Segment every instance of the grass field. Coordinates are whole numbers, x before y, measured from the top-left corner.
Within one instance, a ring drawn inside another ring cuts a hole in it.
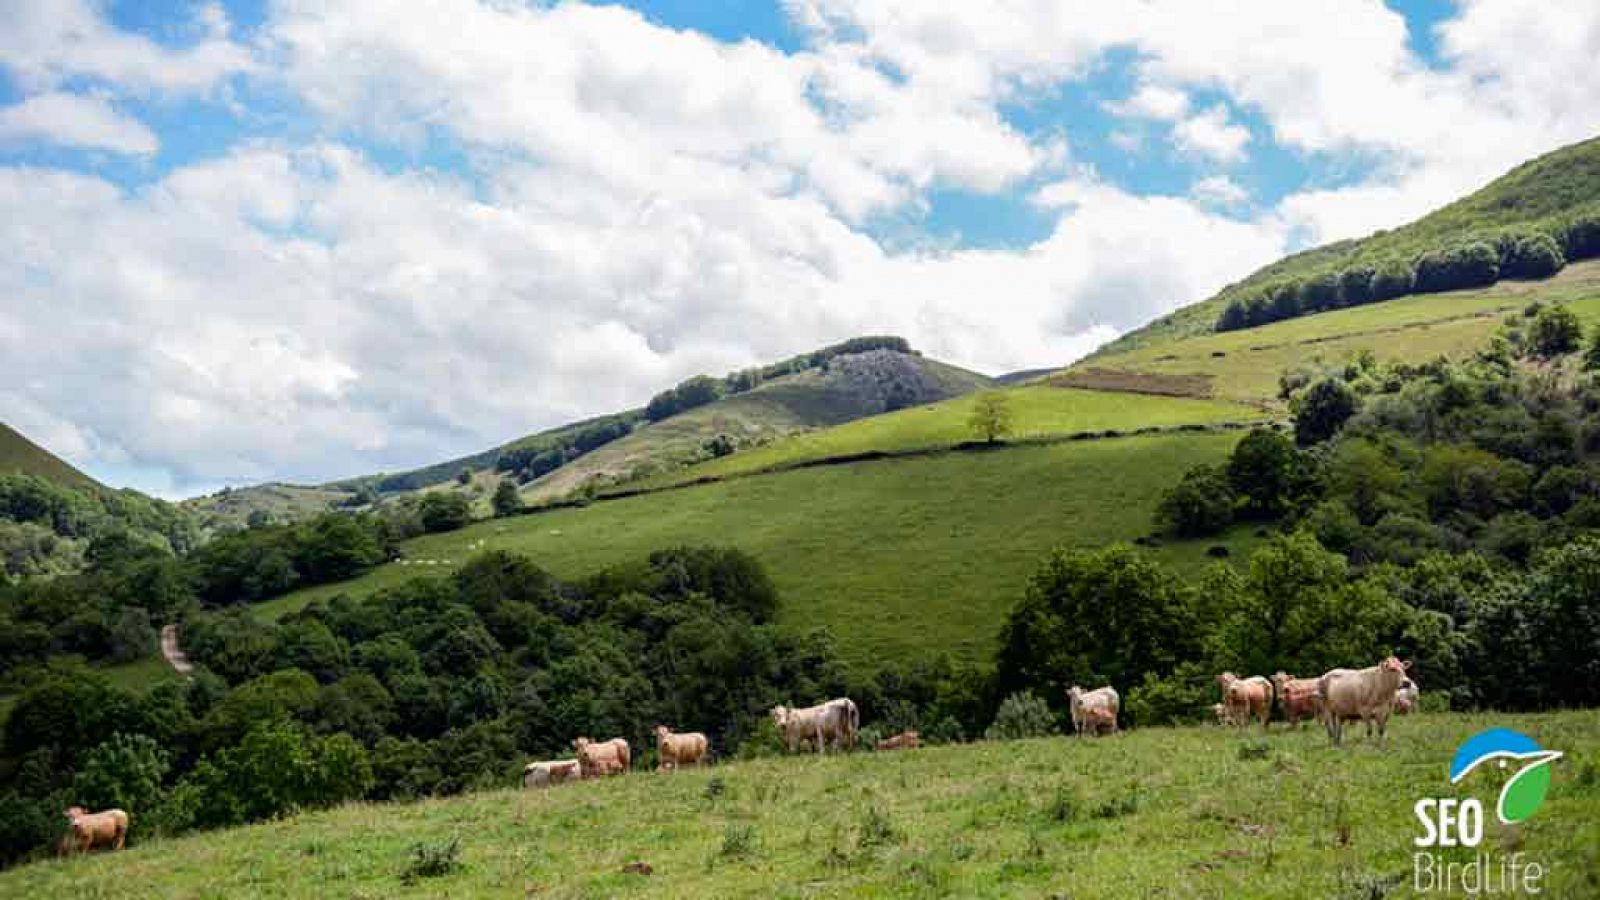
[[[559,576],[578,577],[677,543],[717,543],[741,547],[763,561],[780,591],[788,624],[832,627],[846,656],[856,662],[905,659],[937,649],[974,661],[987,660],[1003,613],[1012,606],[1045,554],[1055,545],[1093,546],[1148,534],[1156,498],[1192,464],[1222,459],[1240,433],[1188,433],[1017,447],[793,470],[477,524],[457,532],[419,538],[403,545],[407,564],[389,563],[356,580],[300,591],[255,607],[269,617],[339,593],[360,594],[419,575],[446,571],[480,549],[502,549],[525,553]],[[1208,542],[1180,542],[1161,548],[1162,557],[1189,570],[1201,566]],[[1255,539],[1244,531],[1231,543],[1240,552]]]
[[[1533,300],[1567,303],[1589,324],[1600,320],[1600,260],[1573,264],[1553,278],[1535,282],[1504,281],[1485,289],[1408,297],[1389,302],[1307,316],[1240,331],[1207,334],[1168,341],[1153,340],[1133,351],[1094,356],[1078,367],[1173,375],[1200,375],[1209,382],[1209,396],[1236,401],[1261,401],[1276,398],[1279,376],[1286,368],[1319,360],[1337,364],[1366,349],[1382,361],[1403,360],[1416,363],[1441,355],[1462,355],[1482,347],[1507,313],[1520,310]]]
[[[234,830],[147,843],[120,853],[33,864],[0,874],[0,895],[20,897],[354,897],[1015,897],[1374,898],[1411,895],[1415,799],[1475,795],[1492,811],[1498,774],[1482,772],[1455,788],[1447,780],[1449,758],[1463,739],[1489,726],[1510,726],[1567,755],[1555,765],[1547,801],[1535,817],[1514,831],[1488,817],[1482,850],[1499,854],[1511,846],[1546,867],[1543,897],[1593,897],[1600,891],[1600,712],[1585,711],[1538,715],[1422,715],[1394,721],[1387,750],[1361,740],[1333,749],[1318,728],[1261,737],[1213,728],[1145,729],[1091,741],[1059,738],[952,746],[899,753],[737,762],[671,776],[643,773],[538,792],[508,790],[399,806],[352,806]],[[459,869],[409,884],[401,879],[414,844],[442,844],[459,837]],[[1475,852],[1461,847],[1436,851],[1459,863]],[[623,871],[635,862],[649,865],[649,875]]]
[[[646,486],[687,482],[698,478],[723,477],[786,467],[833,457],[870,452],[901,452],[953,446],[974,439],[968,423],[977,395],[969,395],[934,404],[906,409],[784,439],[778,442],[646,480]],[[1265,417],[1261,410],[1227,402],[1102,392],[1038,385],[1004,390],[1013,418],[1013,437],[1026,439],[1109,430],[1254,420]]]

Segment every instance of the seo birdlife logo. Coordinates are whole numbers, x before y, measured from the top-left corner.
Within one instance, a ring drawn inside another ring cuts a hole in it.
[[[1477,733],[1457,749],[1449,768],[1449,783],[1460,784],[1476,771],[1493,768],[1512,773],[1499,792],[1495,810],[1497,818],[1508,826],[1528,820],[1542,805],[1551,782],[1551,763],[1563,756],[1562,752],[1543,749],[1534,739],[1512,729],[1496,728]],[[1496,856],[1489,853],[1476,853],[1471,862],[1448,861],[1433,852],[1415,852],[1413,887],[1419,892],[1436,890],[1469,893],[1541,893],[1545,868],[1541,863],[1524,859],[1522,852]],[[1416,847],[1478,847],[1482,840],[1485,812],[1478,798],[1424,798],[1418,800],[1413,808],[1423,831],[1414,841]]]

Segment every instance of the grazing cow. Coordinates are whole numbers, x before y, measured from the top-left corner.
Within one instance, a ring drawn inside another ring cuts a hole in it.
[[[1395,715],[1407,715],[1415,711],[1419,700],[1419,689],[1415,682],[1408,677],[1403,677],[1397,691],[1393,711]]]
[[[1103,731],[1117,732],[1116,719],[1120,709],[1120,698],[1114,688],[1109,686],[1087,691],[1075,685],[1067,690],[1071,717],[1075,732],[1079,735],[1086,733],[1097,734]]]
[[[1303,720],[1315,720],[1320,718],[1321,696],[1318,689],[1319,679],[1296,679],[1281,670],[1273,676],[1272,680],[1283,715],[1292,728]]]
[[[701,766],[708,753],[709,742],[705,735],[697,732],[676,734],[664,725],[658,725],[655,731],[658,745],[658,772],[668,768],[677,769],[681,764],[692,763],[697,769]]]
[[[771,714],[791,753],[795,752],[802,740],[814,740],[818,755],[822,754],[830,740],[836,745],[854,749],[856,734],[859,728],[859,710],[849,698],[837,698],[818,706],[800,709],[778,706],[772,708]]]
[[[919,733],[915,730],[908,730],[877,742],[875,746],[876,751],[884,751],[903,749],[915,749],[920,747]]]
[[[1225,704],[1221,703],[1215,703],[1210,708],[1217,725],[1222,726],[1232,725],[1233,722]]]
[[[1230,719],[1238,726],[1247,726],[1252,718],[1258,719],[1265,730],[1269,721],[1273,696],[1272,684],[1265,677],[1257,676],[1241,679],[1231,672],[1223,672],[1217,679]]]
[[[1386,743],[1386,725],[1408,665],[1390,655],[1375,666],[1360,670],[1336,669],[1324,674],[1319,680],[1319,691],[1323,698],[1322,718],[1332,743],[1341,744],[1344,721],[1360,718],[1366,724],[1367,737],[1371,737],[1375,725],[1380,745]]]
[[[625,772],[629,769],[631,760],[629,743],[621,737],[602,742],[594,742],[585,737],[579,737],[574,741],[579,765],[580,777],[586,779]]]
[[[577,759],[530,762],[524,769],[524,788],[543,788],[580,778],[580,761]]]
[[[90,813],[78,806],[72,806],[63,812],[70,826],[59,847],[60,852],[64,854],[87,852],[97,846],[106,845],[115,850],[123,850],[129,826],[129,815],[121,809],[111,809],[96,813]]]

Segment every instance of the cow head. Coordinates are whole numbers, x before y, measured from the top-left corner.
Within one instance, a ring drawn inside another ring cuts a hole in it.
[[[573,741],[573,745],[580,755],[582,755],[591,742],[587,737],[580,736]]]
[[[1274,685],[1278,687],[1281,692],[1283,685],[1293,678],[1281,669],[1272,676],[1271,680]]]
[[[658,725],[654,730],[658,740],[658,742],[663,741],[672,733],[666,725]]]
[[[1392,672],[1397,673],[1403,676],[1409,665],[1400,661],[1395,656],[1390,656],[1382,661],[1379,665],[1380,670],[1387,672]]]
[[[1216,677],[1217,683],[1224,689],[1234,682],[1238,680],[1237,676],[1231,672],[1225,672]]]
[[[790,714],[790,710],[784,706],[780,705],[773,707],[770,711],[771,717],[778,728],[783,729],[788,723]]]

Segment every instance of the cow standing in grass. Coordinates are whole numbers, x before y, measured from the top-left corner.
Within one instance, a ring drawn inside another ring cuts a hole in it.
[[[1259,720],[1264,730],[1267,726],[1270,718],[1273,695],[1272,684],[1265,677],[1257,676],[1241,679],[1232,672],[1223,672],[1217,679],[1227,711],[1234,724],[1244,728],[1253,719]]]
[[[1276,691],[1279,705],[1288,724],[1293,727],[1303,720],[1315,720],[1320,718],[1321,696],[1319,689],[1319,679],[1296,679],[1281,670],[1271,678]]]
[[[621,737],[602,742],[594,742],[585,737],[579,737],[574,742],[577,753],[581,778],[586,779],[627,772],[631,762],[631,754],[628,742]]]
[[[658,745],[658,772],[670,768],[675,770],[683,764],[693,764],[698,770],[708,754],[709,742],[705,735],[697,732],[683,733],[673,733],[667,726],[658,725],[655,731]]]
[[[1333,745],[1341,744],[1344,721],[1360,718],[1365,724],[1367,736],[1371,738],[1375,727],[1380,746],[1386,742],[1386,723],[1391,713],[1408,665],[1390,655],[1375,666],[1360,670],[1336,669],[1324,674],[1319,680],[1319,690],[1323,698],[1322,718]]]
[[[797,709],[779,705],[771,709],[771,715],[790,752],[795,752],[803,741],[813,741],[820,756],[830,742],[839,747],[853,750],[859,725],[859,710],[850,698],[836,698],[818,706]]]
[[[1071,720],[1076,734],[1098,734],[1104,732],[1116,733],[1117,727],[1117,717],[1120,711],[1120,697],[1113,687],[1107,686],[1086,692],[1080,687],[1075,685],[1067,690]]]
[[[124,848],[129,826],[129,815],[121,809],[111,809],[96,813],[90,813],[78,806],[72,806],[63,812],[69,824],[58,851],[63,854],[84,853],[98,846],[108,846],[115,851]]]

